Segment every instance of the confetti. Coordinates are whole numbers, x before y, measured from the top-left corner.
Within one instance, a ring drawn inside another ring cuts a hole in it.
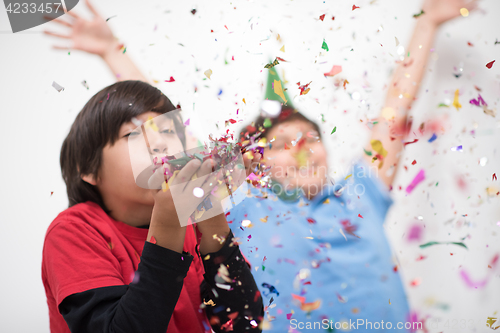
[[[329,51],[328,45],[327,44],[324,38],[322,45],[322,49],[323,49],[327,51]]]
[[[408,241],[420,241],[421,237],[422,239],[423,227],[419,224],[415,224],[411,226],[408,232],[408,236],[407,237]]]
[[[406,191],[409,195],[417,185],[425,179],[425,173],[424,169],[421,169],[419,172],[408,186],[407,186]]]
[[[324,76],[334,76],[342,72],[342,67],[338,65],[333,65],[332,69],[328,73],[324,73]]]
[[[418,246],[421,248],[424,248],[435,245],[442,244],[452,244],[464,247],[466,249],[468,249],[466,245],[464,243],[460,242],[442,242],[432,241]]]
[[[496,330],[500,328],[500,325],[494,327],[495,322],[497,322],[497,318],[495,317],[487,317],[486,326],[490,328],[491,329]],[[496,312],[495,313],[496,315]]]
[[[272,122],[270,118],[265,118],[263,125],[266,128],[268,128],[272,126]]]
[[[347,239],[344,233],[340,227],[339,230],[339,231],[345,239],[347,242]]]
[[[336,131],[336,126],[335,126],[332,131],[331,134],[331,135],[335,133]]]
[[[352,11],[354,11],[356,9],[361,8],[355,5],[352,6]]]
[[[204,72],[205,76],[206,76],[210,79],[212,78],[210,78],[212,74],[212,70],[210,69],[209,69]]]
[[[143,123],[143,122],[135,117],[133,117],[132,116],[131,121],[134,125],[138,127],[142,125]]]
[[[165,82],[175,82],[175,79],[171,76],[169,80],[165,80]]]
[[[285,46],[283,45],[280,49],[281,52],[285,52]]]
[[[299,84],[300,95],[304,95],[308,93],[310,90],[311,89],[307,87],[311,84],[312,81],[310,82],[309,83],[304,85],[300,85],[300,82],[297,83],[298,86]]]
[[[149,128],[149,127],[156,132],[159,130],[157,126],[153,120],[153,119],[150,115],[145,123],[144,122],[145,128]]]
[[[264,68],[272,68],[277,65],[279,64],[277,57],[273,62],[270,63],[265,65]]]
[[[456,107],[457,111],[463,106],[459,103],[459,89],[458,89],[455,91],[453,103],[452,105],[455,107]]]
[[[262,282],[262,287],[266,288],[270,291],[266,294],[266,293],[267,292],[263,291],[264,296],[269,296],[271,294],[277,294],[275,295],[279,296],[279,293],[275,287],[269,284],[264,282],[263,284]]]
[[[184,123],[185,126],[189,126],[190,122],[190,118],[188,118]]]
[[[461,145],[454,147],[450,148],[451,151],[461,151],[459,152],[463,151],[463,149],[462,145]]]
[[[414,139],[413,141],[408,142],[404,142],[404,146],[409,145],[407,144],[412,144],[418,142],[418,139]]]
[[[83,80],[81,83],[88,91],[89,89],[89,87],[86,81],[87,80]]]
[[[152,236],[150,240],[150,243],[155,244],[156,244],[157,241],[156,240],[154,236]]]
[[[112,16],[106,19],[106,22],[115,17],[117,17],[117,15],[113,15],[115,16]]]
[[[373,150],[383,157],[386,157],[388,152],[384,149],[381,141],[377,140],[371,140],[370,143]]]
[[[478,94],[478,98],[476,99],[472,99],[470,100],[470,104],[472,104],[478,106],[487,106],[487,104],[481,96],[482,95]]]
[[[325,14],[321,15],[319,18],[322,22],[324,20],[325,16]]]
[[[434,142],[432,141],[436,140],[437,136],[434,132],[432,136],[428,141],[429,142]]]
[[[360,214],[358,214],[358,217],[362,218],[364,217]]]
[[[282,85],[280,80],[274,80],[274,92],[281,97],[285,104],[287,103],[287,101],[284,95]]]
[[[417,18],[422,15],[426,13],[422,10],[421,11],[421,12],[417,14],[414,14],[413,17],[416,18]]]
[[[319,308],[321,304],[321,300],[316,300],[315,302],[305,303],[301,303],[301,307],[300,305],[301,310],[305,311],[306,312],[310,312]]]
[[[486,65],[487,68],[490,69],[491,69],[495,61],[494,59],[493,61],[492,61],[487,64]]]
[[[469,14],[469,12],[467,8],[462,8],[460,9],[460,13],[463,17],[467,17]]]
[[[63,91],[64,89],[65,88],[59,85],[59,84],[54,81],[53,80],[52,86],[59,92]]]

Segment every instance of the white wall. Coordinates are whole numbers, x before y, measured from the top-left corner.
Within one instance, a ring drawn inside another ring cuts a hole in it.
[[[350,159],[361,152],[368,133],[360,119],[377,114],[381,108],[396,56],[395,36],[402,45],[407,45],[415,22],[412,15],[420,11],[420,1],[358,0],[353,3],[362,8],[352,11],[353,1],[208,1],[113,1],[96,2],[95,6],[106,18],[115,15],[108,23],[127,46],[127,52],[151,78],[161,81],[159,88],[175,103],[180,103],[203,140],[214,128],[216,119],[222,124],[229,118],[251,121],[257,114],[266,81],[264,66],[271,57],[279,56],[287,60],[277,67],[295,106],[317,119],[323,114],[327,122],[322,125],[332,168],[340,172]],[[458,332],[452,325],[464,320],[474,320],[478,331],[485,331],[486,317],[500,314],[500,268],[493,272],[485,288],[469,289],[459,275],[459,268],[465,268],[476,281],[488,275],[488,263],[500,249],[500,206],[498,196],[487,198],[486,187],[500,185],[491,179],[494,172],[500,177],[500,116],[493,118],[467,102],[478,95],[474,85],[482,89],[481,94],[491,108],[500,111],[500,45],[493,45],[499,34],[500,1],[482,0],[478,10],[467,18],[459,18],[443,26],[437,36],[434,51],[418,99],[412,109],[417,143],[406,147],[402,164],[409,168],[400,170],[393,195],[396,202],[386,222],[386,231],[393,245],[411,304],[421,317],[444,320],[435,331]],[[1,150],[0,252],[2,263],[0,309],[0,331],[5,332],[48,332],[48,311],[40,275],[41,253],[45,231],[56,215],[67,207],[67,198],[58,163],[60,147],[75,117],[86,101],[99,90],[114,82],[114,78],[98,57],[80,53],[51,50],[51,45],[59,43],[41,33],[45,28],[62,31],[54,22],[12,35],[3,7],[0,13],[0,85],[2,130],[0,134]],[[442,120],[436,142],[428,143],[429,134],[418,136],[419,124],[433,118]],[[342,76],[350,82],[346,90],[334,88],[333,79],[322,76],[335,64],[343,66]],[[425,229],[422,242],[413,243],[407,240],[408,229],[420,217]],[[417,245],[429,241],[457,241],[465,236],[469,249],[444,245],[421,249]],[[420,169],[425,169],[427,179],[408,196],[403,191]],[[455,89],[460,89],[461,109],[437,108],[438,103],[452,100]],[[296,84],[312,81],[309,94],[300,97]],[[462,192],[457,185],[458,176],[463,176],[468,188]],[[75,11],[90,16],[83,3],[79,3]],[[452,75],[461,63],[464,75],[458,79]],[[60,94],[51,85],[53,80],[66,88]],[[214,72],[210,80],[206,79],[203,72],[210,68]],[[463,144],[463,152],[452,152],[449,148]],[[495,58],[497,62],[489,71],[484,65]],[[361,100],[350,99],[353,91],[361,94]],[[330,52],[320,49],[324,38]],[[487,165],[480,166],[478,160],[487,157]],[[417,286],[410,285],[417,277],[422,282]],[[83,88],[81,80],[86,80],[91,89]],[[421,255],[428,256],[423,261],[414,260]],[[318,20],[320,14],[327,14],[323,22]],[[175,83],[164,83],[171,75]],[[194,6],[197,10],[196,16],[189,13]],[[336,135],[329,135],[335,125]],[[447,304],[448,311],[438,305]],[[285,53],[278,51],[285,44]]]

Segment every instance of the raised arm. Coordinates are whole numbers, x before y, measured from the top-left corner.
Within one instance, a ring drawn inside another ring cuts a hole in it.
[[[69,34],[61,34],[44,30],[45,34],[63,39],[70,39],[73,45],[68,49],[74,49],[83,51],[97,55],[102,58],[118,81],[131,80],[140,80],[148,83],[154,85],[152,81],[145,76],[138,68],[130,58],[127,53],[124,53],[118,41],[113,35],[112,31],[107,24],[105,19],[101,17],[89,1],[89,0],[84,1],[94,16],[92,20],[90,21],[84,19],[72,11],[66,12],[72,19],[65,20],[58,18],[53,19],[53,21],[69,28],[70,30]],[[55,45],[54,48],[66,50],[69,48]]]
[[[398,64],[391,81],[382,113],[375,121],[379,121],[373,126],[370,140],[364,150],[373,152],[371,156],[363,154],[369,163],[373,162],[379,166],[378,176],[388,187],[392,186],[396,173],[405,138],[411,125],[407,121],[407,115],[418,91],[437,29],[443,23],[460,15],[460,9],[465,8],[470,11],[476,7],[476,0],[469,1],[461,0],[425,0],[423,6],[423,13],[416,18],[416,25],[408,48],[405,52],[408,57]],[[380,142],[383,149],[380,149]]]

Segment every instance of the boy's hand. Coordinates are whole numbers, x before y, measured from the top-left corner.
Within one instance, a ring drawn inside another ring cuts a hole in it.
[[[247,153],[243,154],[243,159],[246,171],[246,175],[247,177],[259,167],[259,164],[261,160],[262,156],[260,153],[246,152]]]
[[[221,240],[229,235],[229,227],[224,213],[218,215],[200,222],[195,225],[202,234],[199,250],[202,255],[209,253],[216,252],[222,247]],[[247,177],[258,168],[262,156],[258,153],[252,153],[248,152],[243,155],[244,169],[233,168],[233,172],[228,182],[234,190],[240,185],[241,173],[244,173]]]
[[[64,39],[70,39],[73,44],[70,48],[84,51],[104,57],[108,51],[109,52],[118,47],[118,43],[115,39],[111,30],[104,19],[99,14],[90,3],[88,0],[86,0],[86,5],[94,15],[93,19],[90,21],[83,19],[72,11],[66,13],[74,18],[70,22],[57,18],[53,19],[47,15],[45,18],[50,19],[55,22],[68,27],[71,29],[69,34],[65,35],[48,31],[44,31],[45,34]],[[67,49],[69,48],[55,45],[55,49]]]
[[[474,10],[477,6],[477,0],[466,1],[464,0],[425,0],[422,9],[424,13],[421,18],[428,21],[436,26],[438,26],[447,21],[457,17],[461,15],[460,10],[461,8],[465,8],[469,11]]]
[[[158,168],[149,180],[149,187],[153,189],[155,202],[154,211],[161,219],[165,223],[173,227],[180,227],[180,222],[179,218],[184,220],[188,218],[196,209],[201,202],[208,196],[217,183],[215,175],[208,175],[212,172],[213,160],[207,160],[202,164],[199,160],[195,159],[185,165],[173,179],[171,178],[168,184],[168,188],[165,192],[163,189],[167,180],[162,167]],[[198,187],[202,189],[204,194],[202,197],[195,197],[193,190]],[[177,210],[173,199],[170,187],[177,186],[174,192],[176,196],[175,200],[178,204]],[[196,172],[197,179],[190,180]],[[178,186],[182,187],[181,191]],[[178,205],[182,202],[182,206]]]

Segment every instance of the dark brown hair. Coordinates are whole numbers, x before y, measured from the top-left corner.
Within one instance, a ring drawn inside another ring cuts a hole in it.
[[[63,178],[66,184],[69,203],[69,207],[83,202],[90,201],[94,202],[101,206],[106,213],[110,212],[105,206],[101,196],[96,187],[82,180],[81,175],[93,175],[96,180],[102,161],[102,150],[109,142],[112,146],[118,140],[119,132],[121,125],[148,111],[157,112],[163,114],[176,109],[170,100],[158,89],[145,82],[129,80],[118,82],[103,89],[94,95],[85,105],[76,118],[61,148],[60,163]],[[174,115],[174,124],[178,135],[185,148],[185,130],[181,118]]]
[[[321,133],[318,124],[304,116],[304,115],[293,108],[288,106],[283,106],[281,111],[278,116],[273,118],[260,115],[252,124],[245,127],[240,133],[239,140],[240,142],[246,140],[251,136],[257,132],[262,131],[262,137],[267,137],[267,133],[271,132],[271,129],[279,124],[298,120],[311,124],[317,132],[319,137],[321,138]],[[268,117],[272,124],[267,128],[263,125]]]

